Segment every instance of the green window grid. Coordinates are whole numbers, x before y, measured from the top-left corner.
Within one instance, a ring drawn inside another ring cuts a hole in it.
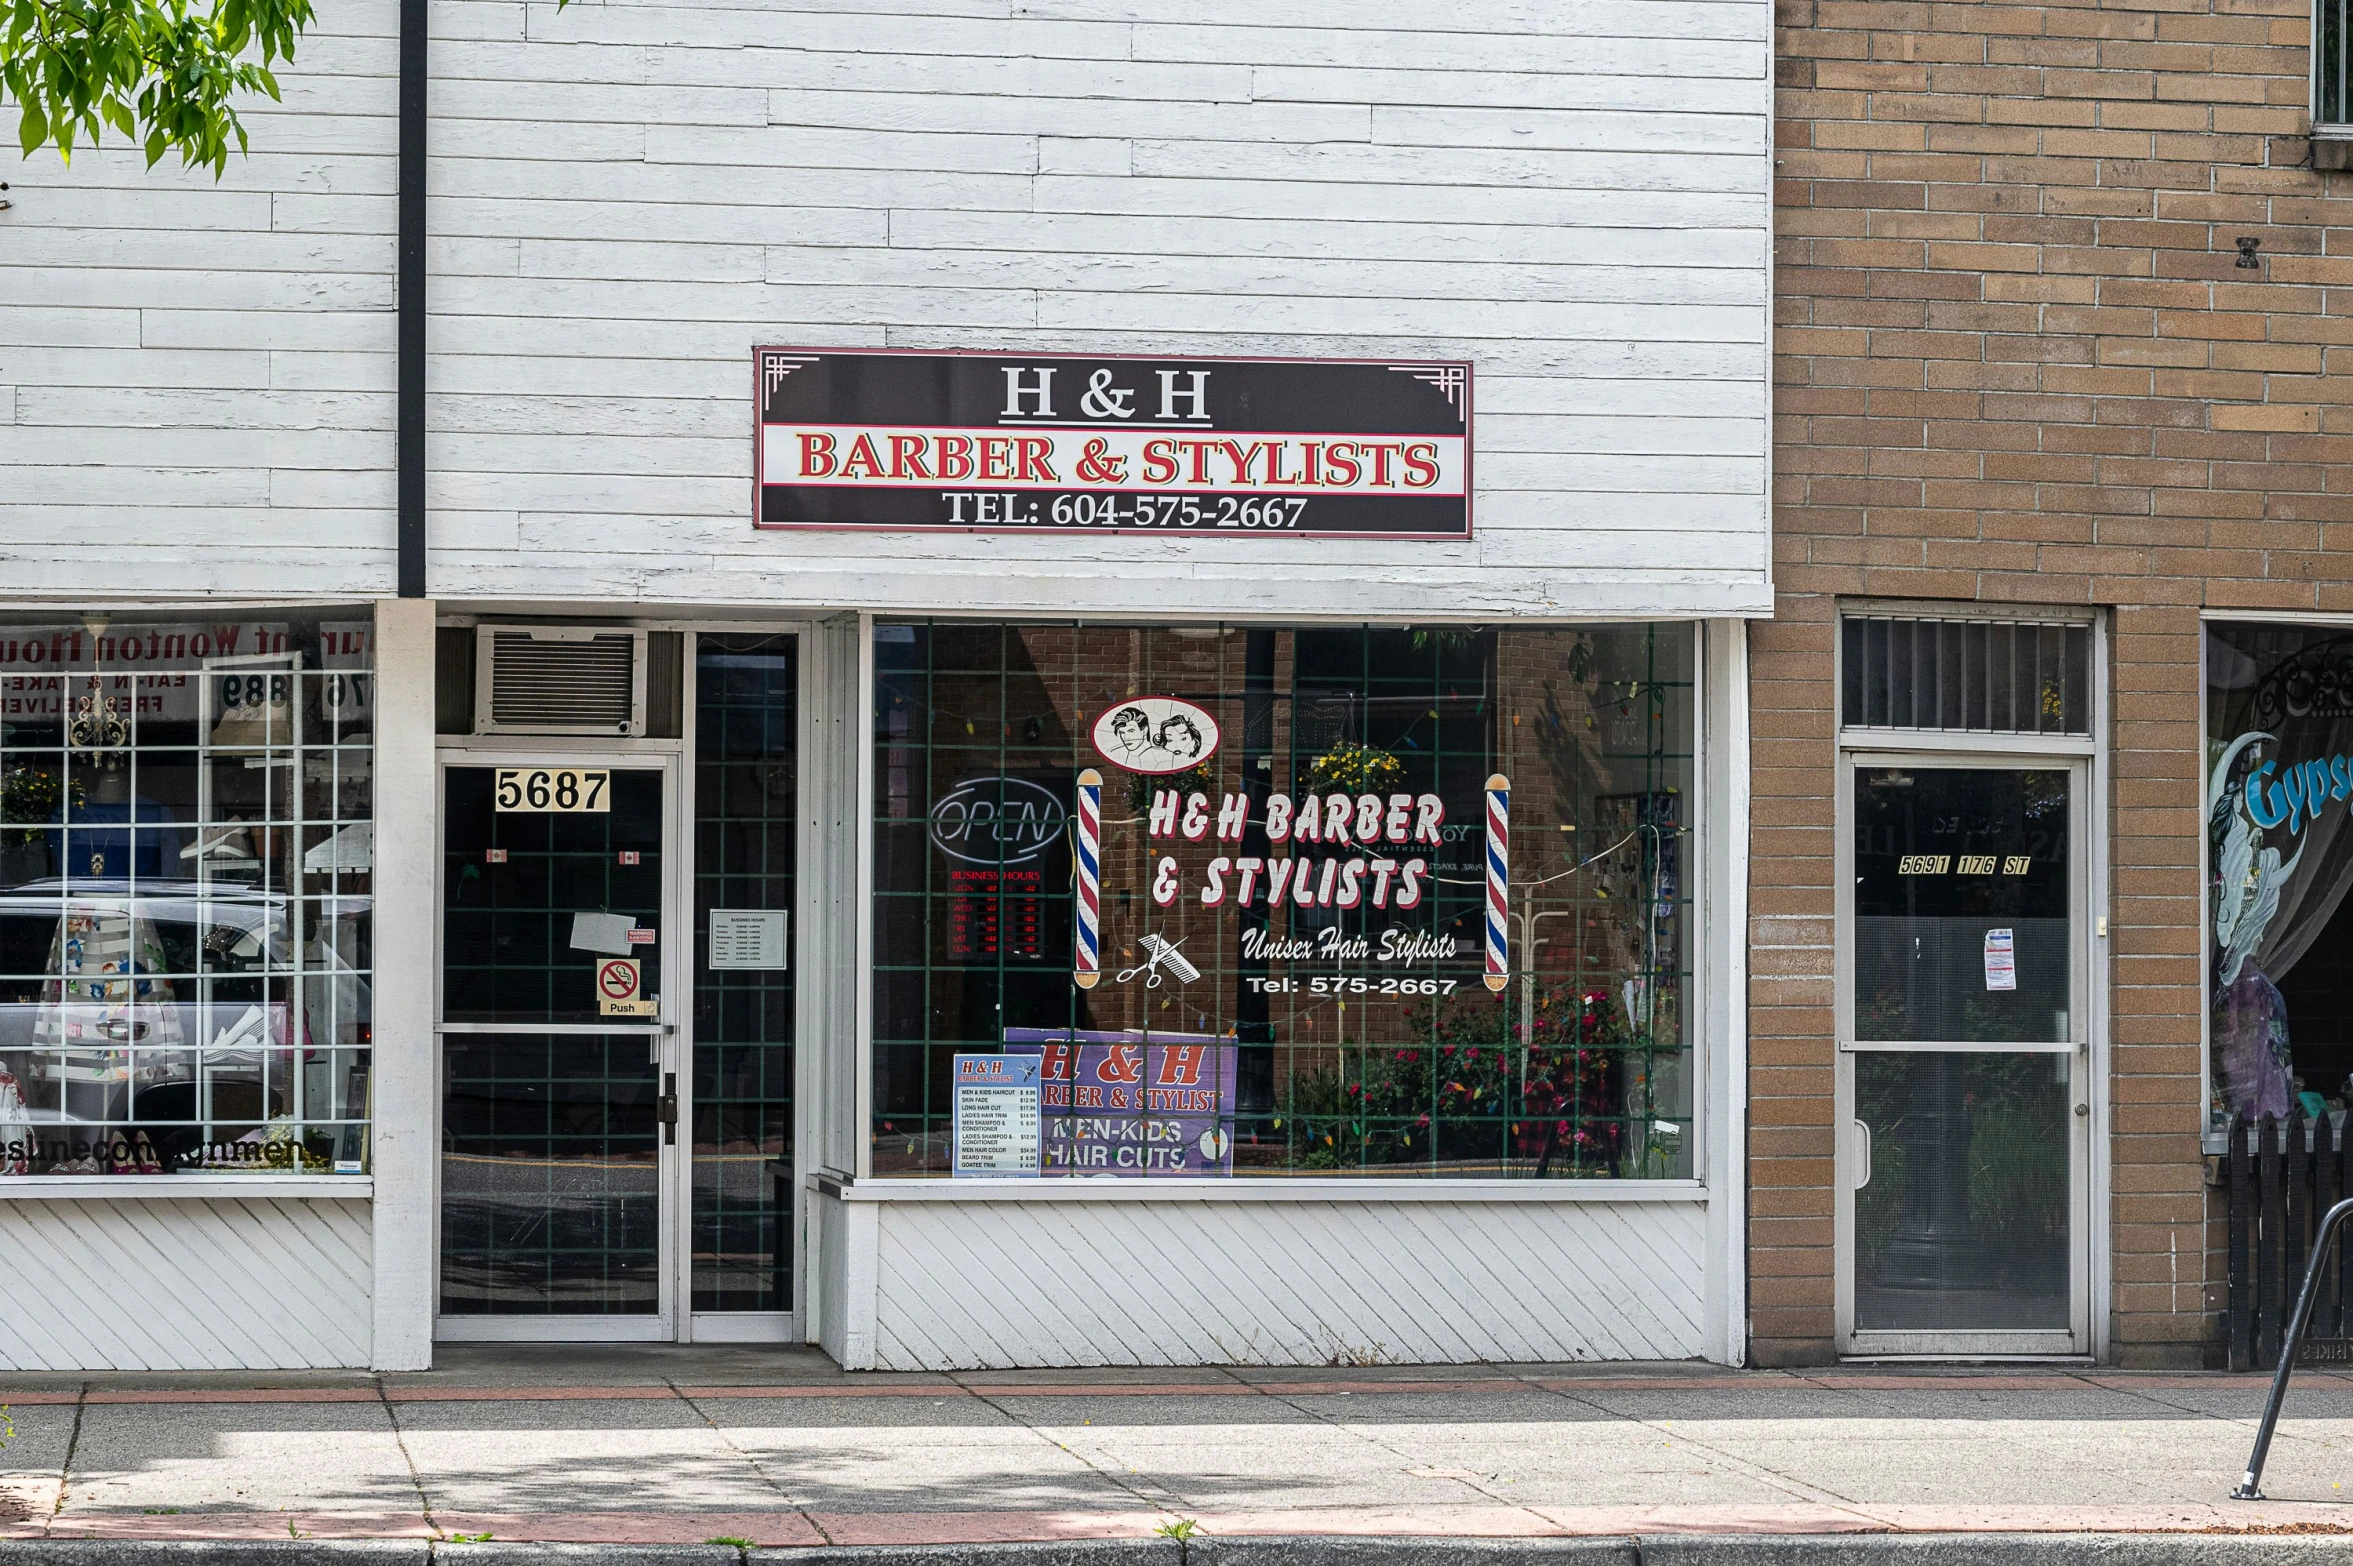
[[[1580,845],[1615,838],[1584,861],[1586,891],[1552,897],[1538,914],[1596,925],[1636,903],[1641,951],[1633,963],[1592,964],[1589,942],[1571,944],[1572,961],[1521,972],[1492,1006],[1430,1007],[1416,1037],[1281,1043],[1300,1006],[1272,1022],[1263,1060],[1278,1069],[1270,1103],[1251,1104],[1246,1051],[1236,1172],[1673,1176],[1691,1171],[1691,1120],[1682,999],[1687,988],[1692,700],[1687,627],[1559,629],[1567,665],[1583,661],[1594,684],[1588,722],[1607,727],[1592,762],[1611,765],[1613,792],[1593,788],[1587,821],[1515,822],[1514,879],[1561,880],[1564,860],[1529,843],[1551,835]],[[992,963],[938,961],[944,894],[925,870],[922,891],[906,889],[891,857],[929,859],[924,813],[899,809],[955,773],[1070,770],[1094,760],[1079,736],[1047,740],[1030,713],[989,705],[960,683],[956,713],[938,707],[939,684],[992,674],[1003,693],[1023,627],[947,628],[961,652],[934,655],[932,626],[910,625],[878,644],[876,815],[886,861],[878,872],[874,1143],[878,1173],[945,1172],[948,1056],[999,1045],[968,1028],[942,1030],[934,991],[945,976],[961,992],[979,978],[982,1004],[1013,1020],[1020,996],[1057,988],[1068,999],[1061,1017],[1025,1011],[1015,1026],[1082,1026],[1080,993],[1068,983],[1069,887],[1048,886],[1053,941],[1044,964],[1017,962],[1002,945]],[[1415,787],[1439,777],[1451,798],[1473,798],[1491,763],[1497,692],[1488,676],[1468,686],[1446,658],[1456,632],[1313,631],[1297,639],[1356,640],[1356,666],[1332,691],[1361,732],[1422,763]],[[1285,760],[1293,794],[1317,745],[1297,709],[1316,689],[1298,673],[1272,700],[1292,705]],[[1482,884],[1467,876],[1436,889],[1435,923],[1476,940]],[[1227,700],[1241,693],[1231,659],[1222,659],[1215,690],[1189,689],[1140,671],[1132,691]],[[1609,678],[1595,677],[1593,639],[1640,640]],[[1523,1030],[1552,1069],[1529,1094]],[[1194,956],[1205,977],[1238,977],[1230,946],[1210,962]],[[1382,705],[1422,714],[1387,734],[1373,725]],[[1106,766],[1106,822],[1119,814],[1122,775]],[[1216,1032],[1237,1019],[1201,1015],[1186,1024]],[[1516,929],[1514,965],[1527,967]],[[1349,917],[1317,909],[1315,923]],[[1116,895],[1106,863],[1106,906]]]
[[[691,1232],[693,1309],[708,1311],[788,1311],[793,1305],[790,1168],[793,1155],[796,985],[793,969],[712,971],[706,962],[711,909],[793,910],[797,891],[798,653],[794,636],[704,634],[696,640],[695,1002]]]

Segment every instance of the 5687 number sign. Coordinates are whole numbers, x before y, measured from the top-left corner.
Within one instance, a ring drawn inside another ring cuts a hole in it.
[[[497,768],[494,781],[494,809],[503,813],[604,813],[609,811],[609,771],[601,769]]]

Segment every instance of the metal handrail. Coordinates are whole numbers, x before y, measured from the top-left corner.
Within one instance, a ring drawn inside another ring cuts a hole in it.
[[[2289,1380],[2314,1301],[2328,1245],[2341,1223],[2353,1213],[2353,1197],[2335,1203],[2324,1217],[2315,1238],[2303,1286],[2283,1340],[2271,1390],[2245,1474],[2239,1486],[2229,1493],[2232,1499],[2265,1500],[2259,1484]]]

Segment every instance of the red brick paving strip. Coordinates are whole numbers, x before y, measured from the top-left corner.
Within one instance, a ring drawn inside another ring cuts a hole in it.
[[[193,1511],[170,1516],[97,1511],[0,1526],[0,1539],[41,1537],[150,1539],[403,1538],[488,1534],[493,1540],[595,1543],[695,1543],[738,1537],[761,1545],[872,1544],[917,1545],[1147,1537],[1180,1515],[1191,1517],[1209,1537],[1305,1536],[1587,1537],[1674,1533],[1789,1534],[1896,1532],[1917,1534],[2003,1532],[2190,1533],[2353,1532],[2353,1505],[2300,1504],[1854,1505],[1732,1504],[1573,1506],[1476,1504],[1187,1512],[1117,1511],[699,1512],[437,1513],[431,1528],[420,1514]]]
[[[1158,1383],[840,1383],[764,1386],[665,1385],[474,1387],[375,1385],[335,1388],[117,1388],[12,1392],[0,1387],[0,1407],[119,1405],[358,1404],[386,1399],[396,1403],[842,1399],[899,1398],[962,1399],[1280,1396],[1433,1396],[1540,1390],[1562,1393],[1743,1391],[1780,1395],[1795,1390],[1943,1393],[2013,1391],[2238,1389],[2259,1400],[2268,1378],[2213,1374],[2090,1371],[2012,1374],[1822,1372],[1818,1373],[1492,1377],[1453,1380]],[[2353,1375],[2314,1370],[2301,1374],[2298,1385],[2353,1386]]]

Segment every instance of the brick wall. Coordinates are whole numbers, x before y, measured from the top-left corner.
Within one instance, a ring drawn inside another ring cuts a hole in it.
[[[2210,1257],[2199,1164],[2199,609],[2353,610],[2353,319],[2353,176],[2313,171],[2305,106],[2309,10],[2297,0],[2147,0],[2134,7],[1781,1],[1779,34],[1776,619],[1754,633],[1753,1353],[1766,1364],[1825,1359],[1832,1349],[1832,631],[1838,594],[2106,606],[2113,635],[2112,1010],[2114,1344],[2124,1363],[2197,1363],[2208,1335]],[[2239,265],[2241,237],[2258,240],[2254,267]]]

